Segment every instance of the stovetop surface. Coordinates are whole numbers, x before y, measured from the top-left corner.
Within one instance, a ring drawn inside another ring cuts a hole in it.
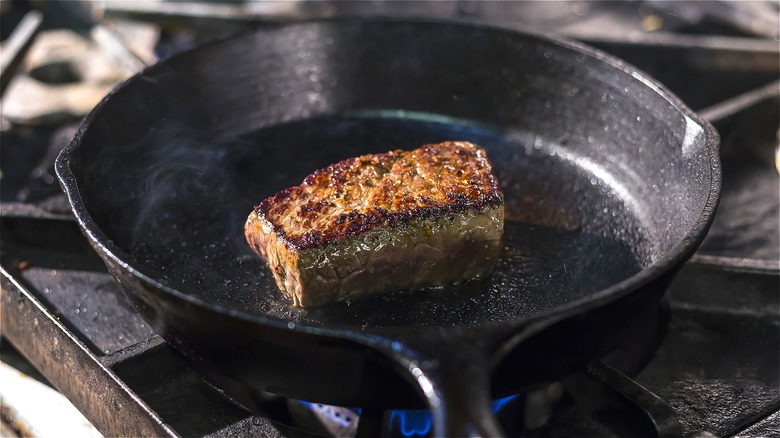
[[[179,357],[140,320],[98,258],[83,241],[75,224],[68,221],[34,222],[8,219],[3,221],[3,235],[14,236],[6,241],[0,261],[21,287],[30,291],[52,316],[76,336],[97,359],[98,364],[116,376],[177,434],[187,436],[231,433],[270,427],[275,431],[295,433],[283,426],[253,417],[224,398]],[[655,356],[635,380],[667,401],[677,413],[684,434],[704,429],[719,436],[761,436],[763,432],[752,433],[748,428],[780,410],[780,333],[778,323],[777,273],[722,266],[705,262],[691,262],[684,268],[670,291],[671,316],[666,336]],[[608,426],[583,418],[571,423],[549,430],[550,437],[598,428],[599,435],[610,432]],[[30,339],[40,349],[49,349],[49,335]],[[84,367],[84,363],[73,363],[71,373]],[[95,383],[87,375],[83,381],[88,386]],[[19,269],[19,263],[29,263],[27,269]],[[14,305],[13,300],[4,301],[3,305]],[[98,398],[87,403],[104,403]]]

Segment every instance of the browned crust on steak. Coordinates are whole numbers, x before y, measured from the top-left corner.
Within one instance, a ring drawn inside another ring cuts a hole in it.
[[[439,217],[452,212],[461,212],[471,209],[478,210],[503,203],[502,194],[484,150],[468,142],[446,142],[424,146],[412,151],[396,151],[350,158],[321,169],[306,177],[301,185],[286,189],[268,198],[255,208],[255,213],[272,227],[273,232],[291,249],[302,250],[328,244],[341,239],[358,235],[378,227],[390,226],[416,219]]]

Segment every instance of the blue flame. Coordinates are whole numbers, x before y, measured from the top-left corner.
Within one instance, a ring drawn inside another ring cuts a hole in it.
[[[391,430],[398,430],[405,437],[425,436],[431,432],[432,424],[432,416],[428,410],[398,410],[390,412],[389,426]],[[518,395],[513,395],[492,401],[492,409],[494,413],[498,412],[508,403],[518,397]],[[314,404],[304,401],[300,402],[311,409],[315,408]],[[361,414],[361,409],[351,409],[359,415]],[[322,406],[317,403],[316,407]]]
[[[420,436],[424,436],[430,432],[432,425],[432,417],[428,411],[424,410],[416,410],[414,411],[392,411],[390,415],[390,427],[392,431],[397,421],[397,428],[405,437]]]
[[[429,411],[425,410],[409,410],[405,411],[392,411],[390,415],[390,428],[397,430],[405,437],[425,436],[431,431],[432,423],[432,417]],[[506,404],[515,399],[517,395],[510,396],[492,401],[492,409],[495,414],[502,409]]]
[[[509,396],[499,399],[493,401],[493,412],[496,413],[500,411],[505,405],[518,397],[517,393],[514,395]]]

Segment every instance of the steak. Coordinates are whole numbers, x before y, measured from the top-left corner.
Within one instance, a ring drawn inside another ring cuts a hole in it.
[[[445,285],[488,275],[499,257],[504,221],[503,196],[484,150],[468,142],[445,142],[427,145],[412,151],[399,150],[347,159],[316,171],[306,177],[301,185],[288,188],[266,199],[251,212],[245,226],[245,235],[249,244],[268,264],[280,289],[298,306],[308,307],[402,289]]]

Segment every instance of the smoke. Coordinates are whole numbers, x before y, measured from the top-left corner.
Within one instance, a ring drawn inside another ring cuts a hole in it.
[[[167,146],[150,151],[146,167],[130,170],[131,176],[139,181],[137,188],[138,207],[133,219],[131,247],[144,240],[150,227],[159,226],[161,221],[171,216],[171,209],[189,209],[195,206],[202,208],[207,207],[206,201],[215,209],[223,202],[228,188],[223,184],[215,186],[209,183],[217,178],[225,171],[218,166],[225,154],[224,149],[209,147],[191,139],[173,139]]]

